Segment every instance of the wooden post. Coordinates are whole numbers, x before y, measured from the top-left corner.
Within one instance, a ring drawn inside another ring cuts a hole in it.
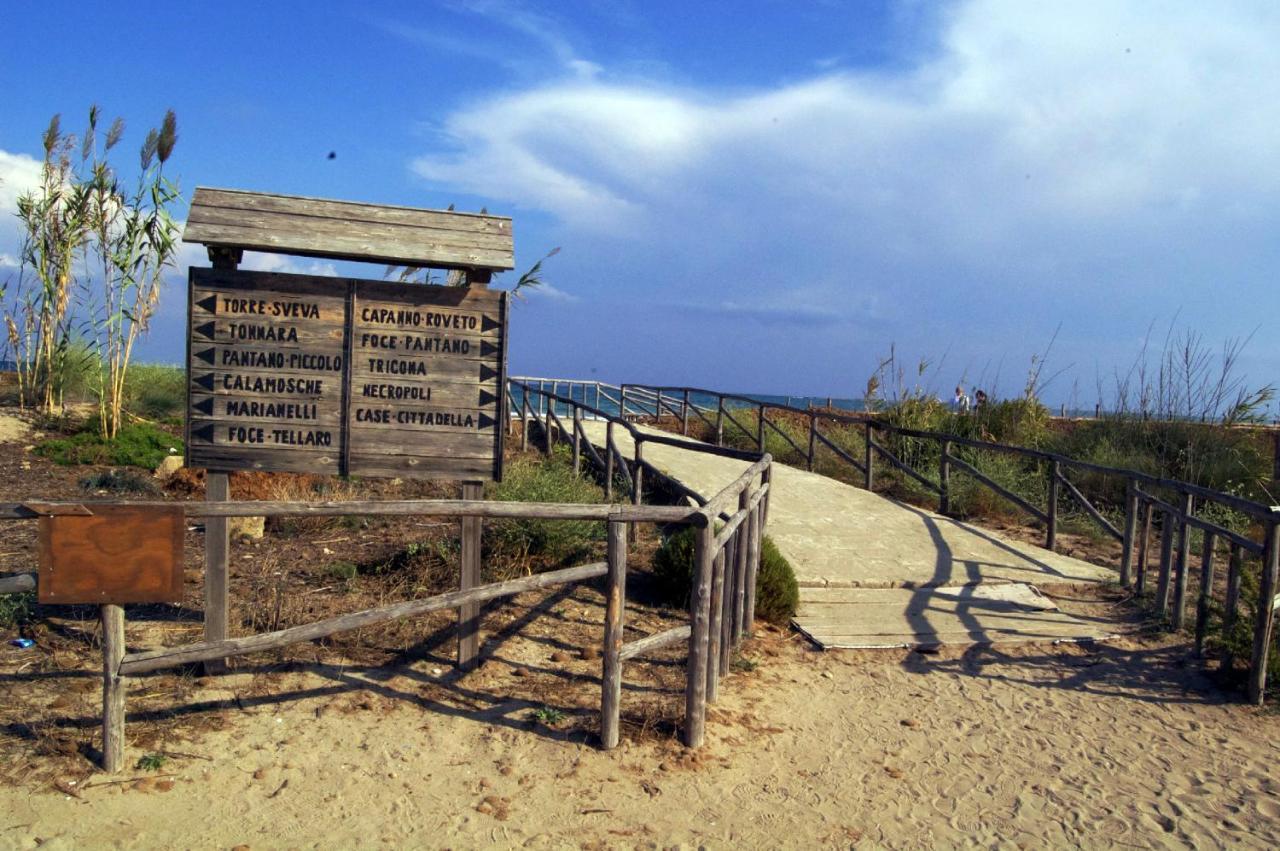
[[[626,407],[627,385],[620,385],[619,396],[619,417],[624,420],[626,419]]]
[[[683,390],[682,417],[682,435],[688,436],[689,415],[690,405],[690,390],[686,388]]]
[[[709,517],[707,526],[697,529],[695,541],[695,565],[694,580],[691,592],[691,627],[687,671],[685,719],[685,744],[690,747],[700,747],[705,739],[706,694],[710,629],[711,591],[714,570],[713,563],[714,529]]]
[[[552,428],[553,430],[552,410],[553,400],[548,396],[543,396],[547,406],[544,412],[543,424],[544,426],[544,448],[545,454],[549,457],[552,455],[554,447]]]
[[[707,703],[715,703],[718,698],[718,685],[721,674],[720,663],[723,644],[722,640],[723,604],[725,572],[725,555],[724,548],[720,548],[713,559],[713,577],[711,594],[708,631],[709,641],[708,645],[706,699]]]
[[[1213,563],[1215,536],[1211,531],[1205,531],[1203,537],[1200,580],[1195,631],[1195,651],[1198,656],[1203,656],[1212,597],[1212,589],[1214,572]]]
[[[1051,551],[1055,549],[1057,526],[1057,515],[1060,474],[1060,462],[1053,460],[1050,465],[1048,483],[1046,537],[1046,549]]]
[[[767,524],[769,509],[773,495],[772,486],[762,498],[761,505],[762,512],[761,521],[761,535]],[[772,482],[772,463],[761,471],[761,478],[762,486]]]
[[[1128,588],[1131,584],[1138,509],[1138,499],[1134,479],[1126,479],[1126,502],[1124,534],[1120,567],[1120,582],[1122,587]]]
[[[612,502],[613,498],[615,457],[613,436],[614,420],[606,420],[605,458],[605,494],[607,502]]]
[[[735,536],[737,544],[735,549],[734,590],[734,639],[735,645],[749,630],[749,625],[745,622],[746,596],[746,581],[749,570],[750,542],[750,514],[739,526]],[[744,488],[739,497],[739,510],[745,510],[749,507],[752,494],[749,488]]]
[[[1264,703],[1268,658],[1274,625],[1275,601],[1280,570],[1280,522],[1274,520],[1267,526],[1256,611],[1254,638],[1248,685],[1248,695],[1250,702],[1260,706]]]
[[[573,470],[575,475],[580,474],[581,457],[580,438],[582,418],[582,409],[578,405],[574,405],[572,415],[573,430],[572,447],[572,454]]]
[[[229,603],[228,570],[230,541],[228,519],[223,517],[207,517],[205,521],[204,631],[204,641],[220,641],[228,639]],[[229,500],[229,474],[209,471],[206,477],[206,501],[216,502]],[[226,660],[212,660],[204,664],[205,673],[212,674],[226,671]]]
[[[1143,500],[1142,505],[1143,518],[1142,523],[1142,534],[1139,543],[1137,574],[1135,588],[1136,593],[1140,595],[1145,594],[1147,583],[1146,578],[1148,573],[1150,540],[1152,529],[1152,521],[1155,508],[1150,502]]]
[[[103,659],[103,752],[102,767],[106,772],[115,773],[124,767],[125,726],[125,682],[118,672],[125,653],[125,624],[123,607],[117,605],[107,604],[100,607]]]
[[[481,518],[476,516],[464,516],[461,521],[460,590],[467,590],[481,585]],[[476,664],[479,652],[480,603],[467,603],[458,608],[458,631],[457,664],[461,671],[471,670]],[[478,500],[482,498],[483,485],[479,482],[464,482],[462,486],[462,500]]]
[[[874,486],[873,465],[873,450],[874,444],[873,431],[871,419],[865,420],[864,449],[864,485],[866,490],[872,491]]]
[[[623,644],[627,562],[626,522],[610,520],[608,524],[608,576],[602,668],[601,735],[602,748],[609,749],[615,747],[619,740],[622,667],[619,655]]]
[[[760,404],[758,409],[759,413],[756,437],[757,448],[759,452],[765,452],[765,434],[766,410],[764,405]]]
[[[634,460],[632,501],[634,505],[641,506],[643,499],[643,442],[637,439],[634,443]],[[630,525],[629,538],[632,543],[638,540],[639,521],[633,521]]]
[[[660,423],[663,416],[663,399],[661,389],[656,390],[655,403],[655,423]]]
[[[754,619],[756,599],[756,581],[760,557],[761,515],[762,501],[753,508],[748,519],[749,526],[747,541],[747,566],[744,587],[745,592],[743,616],[743,627],[745,635],[749,637],[754,633]]]
[[[809,433],[807,457],[807,467],[808,471],[812,472],[814,468],[816,435],[816,416],[810,412],[809,419]]]
[[[521,437],[521,451],[527,451],[528,443],[529,417],[529,405],[527,385],[522,388],[522,395],[520,415],[522,432]]]
[[[1173,534],[1177,522],[1171,511],[1163,511],[1162,516],[1160,564],[1158,577],[1156,606],[1161,616],[1167,618],[1169,614],[1169,605],[1171,568],[1173,560]]]
[[[940,444],[941,451],[939,465],[939,514],[946,515],[950,513],[949,492],[949,453],[950,441],[942,440]]]
[[[724,584],[722,602],[721,635],[721,648],[719,660],[719,673],[721,677],[728,676],[734,643],[733,637],[736,629],[734,618],[735,613],[734,592],[736,585],[736,567],[737,563],[736,546],[736,534],[727,542],[723,551],[724,565]]]
[[[715,429],[716,433],[715,438],[717,446],[723,446],[723,431],[724,409],[724,401],[723,396],[717,396],[717,415]]]
[[[1226,594],[1224,604],[1222,631],[1224,639],[1222,651],[1221,668],[1229,670],[1233,667],[1234,660],[1231,648],[1230,636],[1234,629],[1237,616],[1242,577],[1244,550],[1234,542],[1230,546]]]
[[[1187,492],[1183,497],[1181,508],[1182,516],[1180,524],[1176,560],[1176,569],[1175,598],[1172,625],[1175,630],[1183,630],[1185,623],[1186,598],[1188,587],[1188,561],[1192,526],[1187,521],[1194,509],[1193,496]]]

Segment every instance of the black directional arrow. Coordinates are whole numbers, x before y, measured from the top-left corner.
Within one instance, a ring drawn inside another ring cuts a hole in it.
[[[192,436],[201,440],[213,442],[215,427],[211,424],[197,428],[192,431]]]
[[[208,415],[212,415],[214,406],[214,399],[210,397],[194,403],[192,407],[196,412]]]
[[[479,417],[479,429],[483,429],[490,428],[496,425],[496,420],[480,412]]]
[[[481,333],[496,329],[501,328],[501,323],[491,318],[486,315],[482,315],[481,326]]]
[[[483,381],[494,379],[498,377],[498,371],[486,365],[481,364],[480,369],[480,380]]]
[[[214,377],[212,373],[200,376],[199,376],[194,379],[194,383],[205,390],[212,391],[214,387]]]
[[[215,361],[214,356],[215,350],[211,346],[210,348],[200,351],[194,353],[195,357],[209,365],[213,365]]]
[[[487,341],[481,341],[480,353],[482,357],[487,357],[497,355],[500,353],[500,347]]]
[[[193,330],[195,334],[200,336],[207,340],[213,340],[215,335],[215,323],[211,321],[195,327]]]
[[[482,407],[495,403],[499,397],[482,389],[479,392],[479,406]]]
[[[210,313],[216,313],[217,295],[210,295],[202,299],[196,300],[195,305]]]

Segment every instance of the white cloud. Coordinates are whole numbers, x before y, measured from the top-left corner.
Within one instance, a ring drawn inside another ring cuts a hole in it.
[[[970,0],[943,17],[937,52],[906,72],[837,72],[746,94],[594,78],[547,83],[473,104],[445,120],[451,152],[426,154],[413,163],[417,173],[434,184],[553,214],[563,225],[556,241],[592,245],[611,261],[612,290],[634,294],[681,304],[697,286],[706,306],[875,321],[876,345],[914,333],[926,346],[981,323],[988,348],[1047,337],[1061,318],[1067,322],[1060,348],[1113,332],[1122,320],[1129,335],[1160,312],[1184,304],[1210,335],[1248,333],[1209,291],[1221,285],[1258,290],[1264,307],[1280,307],[1264,282],[1274,276],[1274,233],[1280,222],[1280,104],[1273,91],[1280,74],[1280,5],[1133,2],[1026,3],[1021,0]],[[813,279],[830,282],[798,306],[771,296],[778,289]],[[1096,351],[1067,356],[1091,365]],[[872,292],[878,309],[863,309]]]

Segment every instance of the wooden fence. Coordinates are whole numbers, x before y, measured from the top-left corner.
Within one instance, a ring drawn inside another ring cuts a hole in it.
[[[748,633],[753,619],[760,543],[766,521],[770,457],[713,447],[706,450],[753,461],[737,480],[709,499],[697,496],[697,507],[642,505],[644,471],[655,471],[641,457],[643,442],[672,442],[671,438],[642,434],[622,418],[580,405],[572,411],[575,470],[587,456],[606,474],[611,497],[615,471],[631,484],[631,504],[577,504],[490,502],[477,499],[344,502],[293,502],[275,501],[19,503],[0,504],[0,520],[22,521],[60,514],[92,515],[95,505],[167,509],[180,505],[186,518],[214,521],[234,517],[341,516],[415,516],[462,518],[461,586],[458,591],[378,607],[266,633],[128,653],[125,643],[125,613],[122,605],[101,605],[103,668],[103,768],[114,773],[124,767],[127,680],[163,669],[201,663],[219,664],[227,658],[286,647],[342,632],[448,609],[458,611],[458,667],[469,668],[478,654],[479,606],[485,602],[533,590],[606,577],[606,609],[603,637],[600,739],[604,749],[618,744],[624,661],[685,640],[688,646],[684,741],[693,748],[704,742],[707,703],[716,699],[720,678],[728,672],[732,651]],[[628,529],[641,522],[693,526],[696,530],[696,565],[689,624],[624,642]],[[484,517],[607,522],[607,560],[503,582],[479,585],[480,523]],[[637,438],[635,458],[629,463],[611,441],[605,461],[582,433],[581,420],[587,411],[609,421],[609,428],[626,428]],[[578,404],[555,396],[545,399],[541,424],[550,450],[553,433],[565,434],[564,424],[553,410],[556,404]],[[26,592],[38,587],[36,573],[0,577],[0,593]]]
[[[820,448],[857,472],[858,483],[869,490],[875,487],[877,459],[937,495],[939,511],[950,512],[951,474],[964,474],[1043,524],[1046,549],[1056,548],[1061,503],[1068,499],[1107,535],[1121,543],[1119,582],[1151,600],[1153,608],[1177,630],[1187,626],[1189,576],[1198,570],[1200,587],[1193,607],[1196,651],[1204,654],[1211,615],[1219,610],[1224,636],[1243,621],[1241,583],[1256,559],[1257,601],[1254,607],[1247,687],[1250,702],[1263,703],[1276,611],[1280,604],[1280,506],[1270,506],[1189,483],[1120,468],[1107,467],[1040,450],[976,440],[957,435],[900,428],[868,416],[798,408],[701,388],[560,381],[571,395],[589,393],[616,404],[618,415],[629,421],[672,418],[688,436],[691,423],[701,424],[717,448],[724,447],[726,427],[733,426],[764,453],[767,435],[776,435],[813,471]],[[958,449],[1018,456],[1044,467],[1044,508],[1001,484],[958,455]],[[1124,511],[1115,523],[1086,495],[1068,473],[1119,477],[1125,484]],[[936,478],[921,471],[893,452],[890,443],[908,438],[938,445]],[[1245,515],[1259,532],[1253,537],[1235,532],[1203,515],[1215,506]],[[861,430],[862,453],[838,445],[819,427],[832,422]],[[805,438],[798,439],[780,425],[783,418],[804,423]],[[1218,559],[1226,556],[1226,583],[1215,583]],[[1218,657],[1226,669],[1236,663],[1225,644]],[[1191,530],[1202,533],[1200,552],[1191,554]],[[1159,530],[1159,543],[1153,543],[1153,530]],[[1154,578],[1150,563],[1157,554]]]
[[[510,378],[507,385],[512,426],[520,424],[521,447],[528,447],[533,423],[540,428],[541,448],[549,454],[560,442],[570,446],[575,471],[580,471],[585,459],[602,475],[610,499],[618,477],[629,487],[633,509],[642,505],[646,479],[660,480],[664,486],[694,501],[704,522],[696,527],[695,566],[690,603],[690,623],[622,646],[612,668],[607,654],[604,674],[606,700],[619,689],[621,662],[654,649],[687,640],[685,743],[696,748],[704,741],[706,705],[718,699],[720,680],[729,673],[734,652],[750,633],[754,618],[761,542],[767,521],[772,458],[767,454],[703,445],[694,447],[687,441],[640,430],[622,415],[625,405],[608,394],[610,386],[595,382],[564,382],[568,396],[545,388],[549,380]],[[651,443],[673,445],[751,462],[735,481],[709,498],[672,479],[644,459],[644,445]],[[609,598],[606,629],[606,649],[621,632],[624,600]],[[606,432],[602,456],[582,428],[586,418],[606,421]],[[635,447],[631,459],[624,456],[615,438],[619,428],[627,431]],[[606,722],[602,724],[602,740],[607,748],[617,740]],[[622,574],[609,588],[625,595],[625,565]],[[618,414],[596,406],[607,399],[619,403]]]

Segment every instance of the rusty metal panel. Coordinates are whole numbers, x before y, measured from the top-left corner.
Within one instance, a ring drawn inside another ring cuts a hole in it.
[[[40,517],[39,526],[39,567],[38,596],[41,603],[62,604],[88,603],[103,604],[181,602],[184,516],[181,506],[169,508],[93,505],[91,516],[61,515]]]

